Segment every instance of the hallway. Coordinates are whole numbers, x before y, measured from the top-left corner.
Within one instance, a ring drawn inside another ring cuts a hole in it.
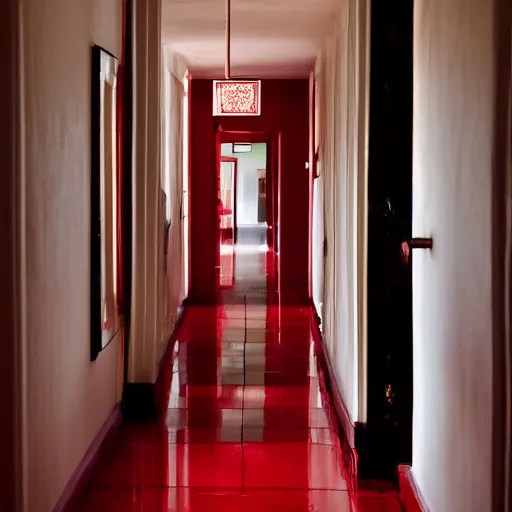
[[[123,424],[116,444],[93,477],[81,510],[99,512],[123,511],[214,512],[243,511],[250,512],[343,512],[347,511],[382,512],[400,512],[401,508],[395,491],[382,492],[362,491],[357,495],[352,453],[340,429],[326,384],[327,371],[320,336],[316,335],[310,309],[306,307],[279,307],[260,304],[266,275],[265,254],[253,246],[236,246],[235,253],[237,272],[232,295],[224,295],[224,304],[213,307],[189,307],[176,336],[171,355],[165,363],[165,388],[167,392],[159,419],[151,423]],[[262,284],[248,288],[247,282]]]
[[[3,285],[0,290],[0,395],[2,454],[0,458],[0,512],[512,512],[512,1],[504,0],[8,0],[0,21],[5,74],[0,87],[1,150],[0,194]]]

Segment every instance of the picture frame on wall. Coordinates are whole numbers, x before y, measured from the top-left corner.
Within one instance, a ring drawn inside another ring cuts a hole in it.
[[[95,361],[101,351],[105,349],[120,331],[121,321],[118,303],[119,259],[118,237],[119,233],[119,132],[117,106],[117,95],[119,62],[117,58],[101,47],[94,45],[92,49],[91,98],[91,184],[90,196],[91,218],[90,268],[90,360]]]

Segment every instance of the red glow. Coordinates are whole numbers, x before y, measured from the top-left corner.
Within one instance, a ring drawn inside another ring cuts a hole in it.
[[[187,308],[184,320],[173,339],[177,350],[167,351],[161,370],[162,394],[161,415],[150,423],[123,423],[117,441],[94,475],[79,511],[172,512],[262,512],[310,512],[400,512],[401,508],[397,491],[392,487],[366,486],[358,491],[352,450],[336,417],[335,400],[325,383],[328,370],[322,341],[312,321],[312,310],[308,307],[231,304]],[[265,284],[264,273],[273,271],[260,263],[259,276]],[[251,269],[255,260],[240,259]]]
[[[310,174],[304,167],[309,158],[309,80],[299,79],[295,80],[263,80],[261,91],[262,114],[258,116],[225,116],[217,119],[222,126],[222,142],[265,142],[269,143],[267,170],[271,166],[279,171],[274,173],[273,182],[267,181],[272,190],[267,191],[268,202],[267,219],[272,219],[273,225],[268,234],[268,245],[279,251],[279,265],[275,264],[275,289],[279,288],[281,302],[289,304],[309,304],[308,281],[308,262]],[[192,98],[191,104],[190,175],[190,287],[189,298],[192,303],[214,303],[217,295],[218,276],[216,272],[219,234],[219,223],[217,214],[216,153],[216,127],[212,117],[212,80],[191,80],[190,87]]]

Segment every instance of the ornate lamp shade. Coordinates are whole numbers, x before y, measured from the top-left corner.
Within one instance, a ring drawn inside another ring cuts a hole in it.
[[[225,115],[234,116],[258,116],[261,112],[261,81],[245,81],[221,80],[213,82],[213,116],[220,116]]]

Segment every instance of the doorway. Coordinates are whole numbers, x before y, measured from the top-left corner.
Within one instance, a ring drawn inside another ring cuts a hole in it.
[[[249,303],[262,304],[275,302],[277,295],[276,233],[277,229],[277,198],[279,150],[279,135],[260,132],[225,132],[220,125],[217,132],[217,192],[219,217],[218,221],[217,276],[218,289],[223,303]]]
[[[223,214],[221,218],[221,223],[232,225],[233,233],[233,242],[240,245],[264,248],[267,244],[266,201],[266,179],[267,147],[266,142],[252,143],[228,143],[221,143],[221,201],[232,201],[227,209],[224,202],[223,207]]]
[[[266,186],[267,142],[224,142],[220,142],[219,190],[219,234],[220,270],[219,282],[224,301],[235,302],[243,301],[264,302],[267,296],[266,267],[267,243]]]

